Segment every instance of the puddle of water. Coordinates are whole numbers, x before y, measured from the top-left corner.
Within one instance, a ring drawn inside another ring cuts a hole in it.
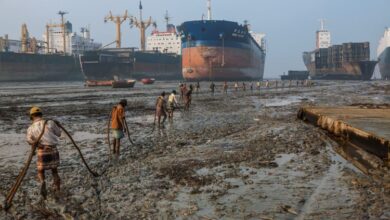
[[[279,165],[277,166],[281,166],[287,163],[296,156],[298,155],[295,154],[281,154],[277,156],[274,161],[275,162]]]

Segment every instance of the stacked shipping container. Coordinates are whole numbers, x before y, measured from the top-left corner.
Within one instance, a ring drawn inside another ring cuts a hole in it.
[[[341,68],[345,62],[350,62],[369,61],[370,53],[369,42],[364,42],[362,43],[345,43],[341,45],[334,45],[328,48],[323,48],[316,50],[315,54],[316,58],[315,63],[317,69],[330,68]]]

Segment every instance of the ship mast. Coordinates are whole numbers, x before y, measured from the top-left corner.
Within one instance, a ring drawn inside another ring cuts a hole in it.
[[[140,30],[141,40],[140,46],[141,50],[141,51],[145,51],[145,32],[146,30],[153,22],[151,17],[149,17],[149,19],[144,21],[142,16],[142,12],[143,6],[142,8],[142,3],[140,0],[139,7],[139,18],[138,20],[135,16],[131,21],[131,26],[133,25],[139,29]]]
[[[164,17],[164,21],[165,19],[167,30],[168,28],[169,22],[171,18],[171,16],[170,18],[167,10],[166,13]]]
[[[207,4],[208,14],[208,20],[211,20],[212,19],[211,6],[211,0],[207,0]]]
[[[64,17],[65,14],[68,14],[68,12],[60,11],[58,13],[61,17],[62,34],[63,36],[63,52],[65,56],[66,53],[66,31]]]
[[[324,31],[325,27],[324,29],[324,25],[325,19],[321,19],[319,20],[320,22],[321,29],[319,30]]]
[[[128,14],[127,10],[126,10],[123,16],[113,16],[110,10],[109,14],[104,18],[104,22],[111,21],[116,24],[116,48],[121,48],[121,25],[124,21],[128,19],[131,20],[131,18]]]

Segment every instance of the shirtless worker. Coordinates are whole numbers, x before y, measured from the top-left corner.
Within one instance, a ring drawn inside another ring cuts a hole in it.
[[[122,99],[113,109],[111,115],[111,127],[114,140],[113,141],[113,154],[117,157],[119,157],[120,153],[120,140],[124,137],[124,133],[127,132],[125,126],[125,108],[127,105],[127,101],[126,99]]]
[[[216,87],[214,83],[212,81],[210,85],[210,90],[212,94],[213,96],[215,92],[215,87]]]
[[[164,127],[163,123],[164,124],[167,117],[166,103],[165,96],[165,92],[162,92],[160,96],[157,98],[156,103],[156,108],[155,117],[157,117],[158,126],[160,129],[160,126]],[[162,123],[161,120],[161,116],[163,116],[164,117]]]
[[[228,91],[228,85],[226,81],[225,80],[223,87],[223,91],[226,95]]]
[[[186,92],[185,97],[185,103],[184,110],[187,111],[189,110],[191,103],[192,99],[192,95],[193,87],[194,86],[190,85],[190,89]]]
[[[200,91],[200,85],[199,80],[196,85],[196,93],[197,95]]]
[[[61,134],[61,130],[54,121],[50,120],[46,123],[45,127],[43,127],[45,121],[43,118],[43,114],[40,108],[36,107],[32,107],[30,110],[30,117],[32,124],[27,131],[27,141],[30,145],[37,144],[37,167],[38,179],[41,185],[40,188],[40,194],[45,200],[47,196],[46,184],[45,179],[45,170],[51,170],[53,177],[53,189],[56,191],[60,191],[60,187],[61,181],[57,169],[60,161],[59,154],[57,147]],[[36,142],[40,135],[44,128],[44,132],[38,143]]]
[[[168,101],[168,108],[167,106],[168,114],[168,118],[171,120],[173,120],[173,113],[176,107],[177,109],[178,105],[176,97],[176,92],[174,89],[170,95],[169,94]]]

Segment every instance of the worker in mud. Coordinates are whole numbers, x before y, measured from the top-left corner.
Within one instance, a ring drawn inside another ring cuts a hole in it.
[[[192,101],[192,95],[193,87],[191,84],[190,87],[188,91],[186,92],[185,97],[185,104],[184,109],[185,111],[189,111],[190,106]]]
[[[129,131],[126,131],[125,120],[125,108],[127,105],[127,101],[126,99],[122,99],[113,109],[111,113],[111,126],[113,138],[113,154],[117,157],[119,157],[120,153],[120,141],[124,136],[124,134]]]
[[[164,127],[163,123],[164,124],[165,123],[167,116],[167,112],[165,96],[166,95],[164,91],[163,91],[159,97],[157,98],[156,103],[156,113],[155,117],[157,117],[158,127]],[[163,119],[161,123],[161,118],[163,115]]]
[[[257,90],[260,90],[261,86],[261,82],[259,81],[258,80],[256,84]]]
[[[236,93],[238,90],[238,84],[239,83],[235,82],[234,86]]]
[[[243,91],[246,91],[246,86],[245,82],[242,83]]]
[[[198,81],[195,88],[196,92],[197,95],[200,91],[200,85],[199,81]]]
[[[36,107],[32,107],[30,110],[30,118],[32,122],[31,126],[27,129],[27,142],[31,145],[37,145],[37,167],[38,179],[40,183],[40,194],[45,200],[47,196],[46,184],[45,179],[45,170],[51,170],[53,178],[53,189],[58,192],[60,189],[61,181],[57,169],[60,161],[59,154],[57,147],[61,134],[61,130],[54,121],[50,120],[46,123],[45,127],[43,127],[45,121],[43,118],[43,114],[40,108]],[[39,137],[42,131],[44,131],[42,136],[40,140],[37,140]]]
[[[176,107],[177,108],[178,108],[178,104],[176,98],[176,92],[174,89],[170,95],[169,94],[168,100],[168,104],[167,108],[168,112],[168,116],[169,120],[173,120],[173,113]]]
[[[183,91],[183,87],[184,85],[182,82],[179,86],[180,96],[180,100],[182,101],[184,97]]]
[[[223,90],[224,94],[227,94],[228,92],[228,85],[226,81],[225,81],[223,86]]]
[[[267,80],[266,79],[265,87],[268,89],[270,85],[269,81]]]
[[[251,82],[250,87],[251,92],[253,92],[254,86],[253,87],[253,82]]]
[[[210,85],[210,90],[212,94],[213,96],[215,92],[215,88],[216,86],[212,81]]]
[[[183,101],[185,99],[185,95],[188,89],[187,90],[187,85],[188,84],[184,83],[181,89],[181,100]]]

